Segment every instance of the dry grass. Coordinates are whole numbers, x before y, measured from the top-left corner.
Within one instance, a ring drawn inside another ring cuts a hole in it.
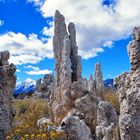
[[[14,110],[16,111],[16,115],[14,120],[13,123],[13,124],[15,127],[21,125],[28,125],[28,126],[33,128],[36,127],[37,121],[39,119],[42,117],[47,117],[45,118],[49,117],[50,113],[51,112],[49,108],[46,100],[42,100],[40,99],[36,100],[32,99],[25,99],[23,100],[16,100],[13,105]]]
[[[119,98],[117,94],[114,92],[116,91],[108,90],[104,93],[104,97],[103,97],[105,101],[107,101],[111,103],[115,109],[118,115],[120,110]]]
[[[41,128],[38,127],[37,124],[38,119],[43,118],[41,117],[49,118],[51,111],[49,108],[46,100],[40,99],[36,100],[32,99],[25,99],[23,100],[18,100],[14,101],[13,106],[16,112],[16,115],[13,122],[13,127],[7,134],[5,139],[8,140],[66,140],[66,136],[65,133],[57,129],[57,128],[53,122],[50,126],[50,124],[46,124]]]

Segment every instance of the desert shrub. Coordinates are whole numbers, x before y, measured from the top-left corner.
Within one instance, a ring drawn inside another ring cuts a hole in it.
[[[118,115],[119,113],[120,107],[118,94],[116,93],[115,92],[115,91],[110,90],[106,90],[104,94],[103,95],[104,100],[110,102],[113,106],[115,109],[117,113]]]
[[[50,113],[51,112],[49,108],[46,100],[38,99],[39,100],[29,99],[25,99],[23,100],[18,100],[14,101],[13,108],[14,108],[16,112],[16,116],[15,116],[13,124],[14,127],[21,125],[27,126],[25,125],[27,125],[32,128],[36,127],[37,121],[39,119],[42,117],[49,117]]]

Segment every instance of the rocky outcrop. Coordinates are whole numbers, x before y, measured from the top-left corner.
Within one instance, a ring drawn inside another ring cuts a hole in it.
[[[91,132],[89,128],[89,126],[88,128],[84,121],[79,119],[79,117],[74,116],[70,113],[69,112],[67,116],[66,114],[66,116],[63,120],[61,124],[61,129],[64,130],[67,135],[68,139],[71,140],[93,140]]]
[[[130,56],[131,69],[130,73],[125,73],[120,76],[117,78],[116,79],[116,84],[117,90],[119,94],[120,106],[120,112],[119,123],[121,138],[121,140],[139,140],[140,138],[140,107],[139,109],[140,103],[140,54],[140,27],[136,27],[134,30],[132,35],[133,39],[129,44],[128,48],[129,58]]]
[[[118,117],[113,107],[110,103],[102,101],[98,104],[97,111],[97,119],[96,134],[98,140],[110,140],[114,139],[115,140],[119,140],[118,128],[117,123],[118,125]]]
[[[37,126],[41,129],[45,127],[46,126],[53,125],[52,121],[49,119],[42,117],[44,118],[40,118],[37,122]]]
[[[104,91],[105,88],[104,87],[103,74],[102,76],[101,65],[98,63],[95,64],[95,65],[94,80],[91,74],[88,80],[86,79],[82,79],[82,84],[85,89],[96,94],[98,96],[102,97],[102,95]]]
[[[36,90],[39,90],[40,88],[41,83],[42,79],[41,78],[37,80],[36,81]]]
[[[95,63],[95,71],[94,75],[95,81],[95,87],[97,95],[101,97],[103,93],[104,89],[103,74],[102,76],[101,66],[98,62],[96,65]]]
[[[9,64],[8,60],[10,56],[9,52],[7,51],[3,51],[5,52],[0,52],[0,139],[3,140],[4,140],[4,136],[7,131],[11,128],[11,122],[12,116],[13,114],[11,105],[12,101],[12,98],[13,90],[15,86],[16,78],[15,74],[16,68],[13,64]]]
[[[42,92],[46,92],[50,89],[50,85],[54,82],[54,79],[53,75],[47,74],[42,78],[44,79],[41,79],[37,80],[36,85],[37,90]]]
[[[54,90],[54,76],[49,74],[47,74],[42,78],[44,79],[40,79],[36,81],[36,89],[34,93],[32,94],[31,98],[38,99],[42,99],[40,98],[47,99],[49,101],[50,101],[50,97]]]

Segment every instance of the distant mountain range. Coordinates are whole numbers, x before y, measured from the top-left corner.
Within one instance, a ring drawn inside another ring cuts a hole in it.
[[[105,80],[104,81],[104,86],[107,88],[114,88],[113,80],[114,81],[113,79],[107,79]]]
[[[33,94],[36,88],[36,82],[34,81],[24,81],[26,82],[19,83],[17,84],[14,90],[14,92],[13,96],[16,97],[20,94],[26,94],[30,95]],[[114,87],[113,84],[113,79],[108,79],[104,80],[104,85],[106,88],[110,88]]]
[[[36,82],[34,81],[24,81],[26,82],[19,83],[17,84],[14,90],[14,92],[13,96],[16,97],[20,94],[25,94],[25,93],[30,95],[30,94],[34,93],[34,92],[36,88]]]

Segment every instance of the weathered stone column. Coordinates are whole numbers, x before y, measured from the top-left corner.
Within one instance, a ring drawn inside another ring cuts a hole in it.
[[[74,23],[70,22],[68,26],[69,36],[71,43],[71,54],[70,56],[72,64],[71,69],[72,67],[72,82],[77,81],[82,77],[81,72],[81,66],[80,59],[81,59],[79,55],[78,57],[78,49],[76,41],[76,31]]]
[[[140,27],[136,27],[134,30],[132,35],[133,39],[129,44],[128,48],[129,58],[130,56],[131,69],[130,73],[124,75],[122,80],[121,80],[119,84],[120,90],[119,89],[120,111],[119,123],[121,138],[121,140],[140,140]],[[122,83],[124,84],[121,84]]]
[[[96,65],[95,63],[95,74],[94,72],[95,84],[96,93],[98,96],[102,96],[104,89],[103,74],[102,76],[101,66],[98,62]]]
[[[63,41],[65,36],[68,35],[66,28],[65,19],[63,15],[62,16],[58,10],[56,10],[54,18],[54,31],[53,46],[54,53],[55,63],[56,61],[55,66],[55,73],[56,81],[56,85],[59,86],[60,78],[59,76],[61,72],[60,71],[60,66],[62,59],[62,55]]]
[[[3,51],[5,52],[0,52],[0,140],[4,140],[5,139],[4,136],[7,131],[11,128],[12,111],[12,109],[11,105],[12,99],[13,89],[14,89],[16,81],[15,70],[16,72],[16,67],[12,64],[9,65],[8,60],[10,56],[9,52],[7,51]]]

